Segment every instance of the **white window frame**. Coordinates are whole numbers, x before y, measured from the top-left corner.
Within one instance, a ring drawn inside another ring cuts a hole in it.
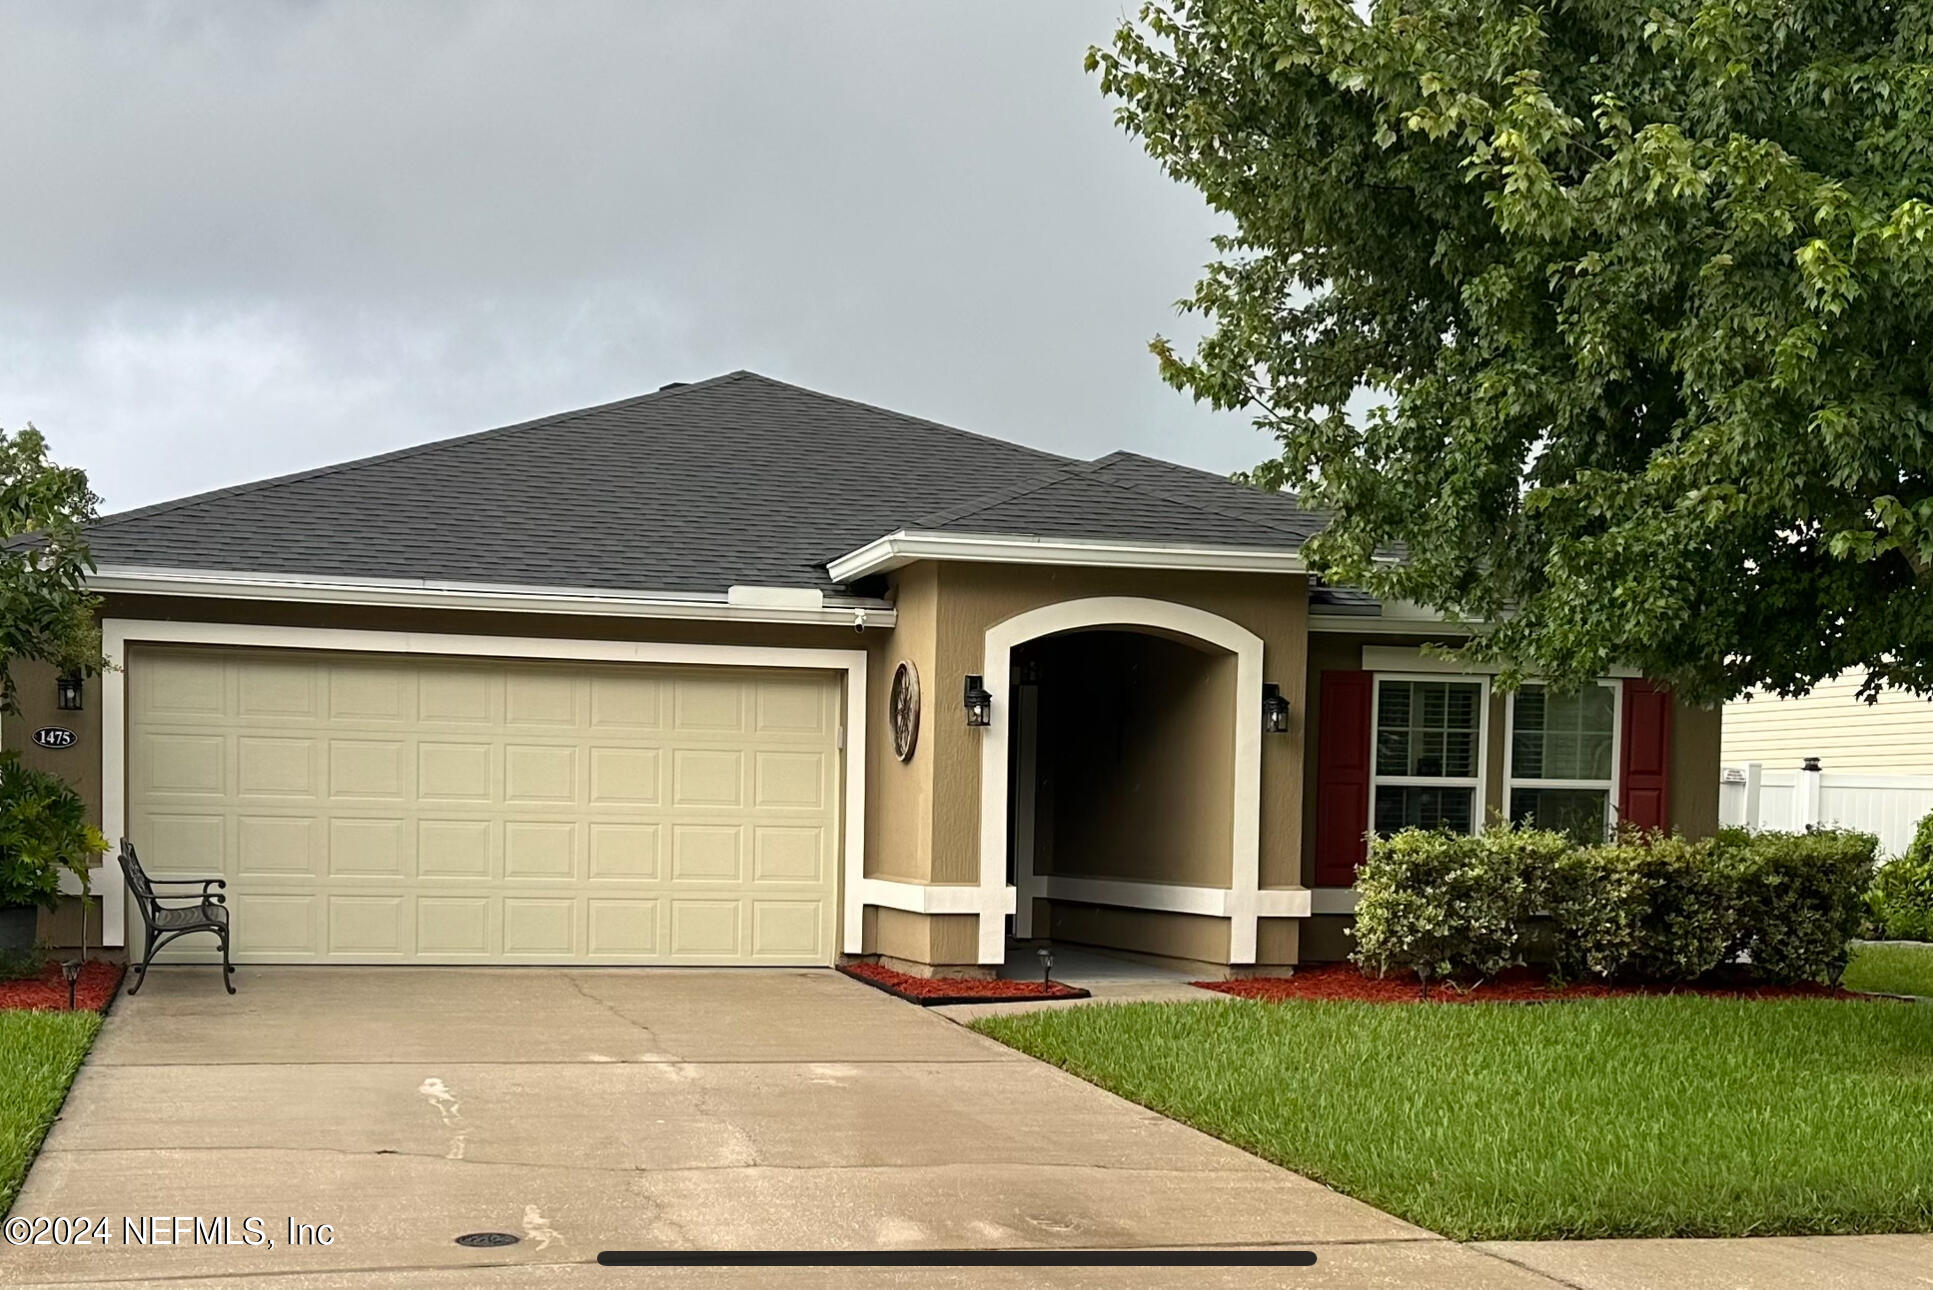
[[[1491,687],[1491,678],[1486,674],[1432,672],[1372,672],[1371,744],[1367,831],[1375,833],[1377,791],[1381,786],[1410,787],[1468,788],[1473,791],[1472,834],[1482,829],[1486,819],[1485,783],[1488,763]],[[1472,684],[1479,688],[1476,760],[1476,775],[1469,777],[1432,777],[1405,775],[1383,776],[1377,770],[1380,727],[1381,684],[1386,681],[1406,682]]]
[[[1600,678],[1592,683],[1611,690],[1613,697],[1611,754],[1611,773],[1607,780],[1553,779],[1514,776],[1514,734],[1516,701],[1521,688],[1509,695],[1505,713],[1505,741],[1503,753],[1504,775],[1500,811],[1505,819],[1514,822],[1511,806],[1514,787],[1607,791],[1605,830],[1608,837],[1617,820],[1622,763],[1622,722],[1624,706],[1623,683],[1616,678]],[[1531,677],[1523,684],[1545,686],[1546,682]]]

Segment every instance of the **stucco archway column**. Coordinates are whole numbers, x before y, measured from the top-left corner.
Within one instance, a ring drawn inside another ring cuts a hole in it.
[[[1145,630],[1194,639],[1235,656],[1237,669],[1234,702],[1231,885],[1223,890],[1143,884],[1139,907],[1203,913],[1202,895],[1218,896],[1207,907],[1230,920],[1230,962],[1245,965],[1256,961],[1260,847],[1262,638],[1231,620],[1188,604],[1138,597],[1096,597],[1061,602],[1020,613],[985,630],[983,664],[985,686],[996,697],[991,724],[984,730],[981,754],[978,960],[983,964],[999,964],[1005,957],[1004,914],[988,912],[1006,908],[1009,789],[1008,770],[1013,723],[1010,710],[1012,649],[1027,641],[1071,631],[1114,627]],[[1016,907],[1016,917],[1024,931],[1030,924],[1032,911]]]

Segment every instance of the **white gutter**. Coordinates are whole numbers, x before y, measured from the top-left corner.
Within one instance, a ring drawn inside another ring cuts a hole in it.
[[[712,621],[890,628],[895,622],[895,609],[879,601],[827,596],[815,589],[736,586],[724,594],[649,592],[632,590],[370,578],[316,578],[286,574],[104,566],[86,581],[97,593],[253,600],[323,604],[632,617]]]
[[[1178,570],[1209,572],[1299,573],[1307,570],[1299,552],[1278,548],[1220,547],[1080,540],[1019,535],[960,534],[898,530],[831,561],[827,567],[832,580],[843,583],[872,574],[897,569],[918,560],[930,560]]]

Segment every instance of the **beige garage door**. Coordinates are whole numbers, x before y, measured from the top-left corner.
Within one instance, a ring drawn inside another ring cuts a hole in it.
[[[128,832],[152,872],[226,875],[238,960],[260,962],[827,964],[833,959],[840,786],[838,679],[821,673],[154,647],[135,650],[129,666]]]

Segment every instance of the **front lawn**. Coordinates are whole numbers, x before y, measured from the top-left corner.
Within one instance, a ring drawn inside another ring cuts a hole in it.
[[[63,1012],[0,1010],[0,1214],[5,1214],[16,1195],[42,1139],[57,1114],[70,1085],[103,1022],[99,1013],[91,1011]]]
[[[1741,1002],[1693,998],[1648,998],[1524,1006],[1242,1002],[1100,1006],[982,1019],[976,1029],[1120,1094],[1440,1233],[1462,1240],[1933,1231],[1933,1007],[1881,1002]]]
[[[1844,985],[1855,990],[1933,997],[1933,943],[1865,943],[1858,947],[1845,974]]]

